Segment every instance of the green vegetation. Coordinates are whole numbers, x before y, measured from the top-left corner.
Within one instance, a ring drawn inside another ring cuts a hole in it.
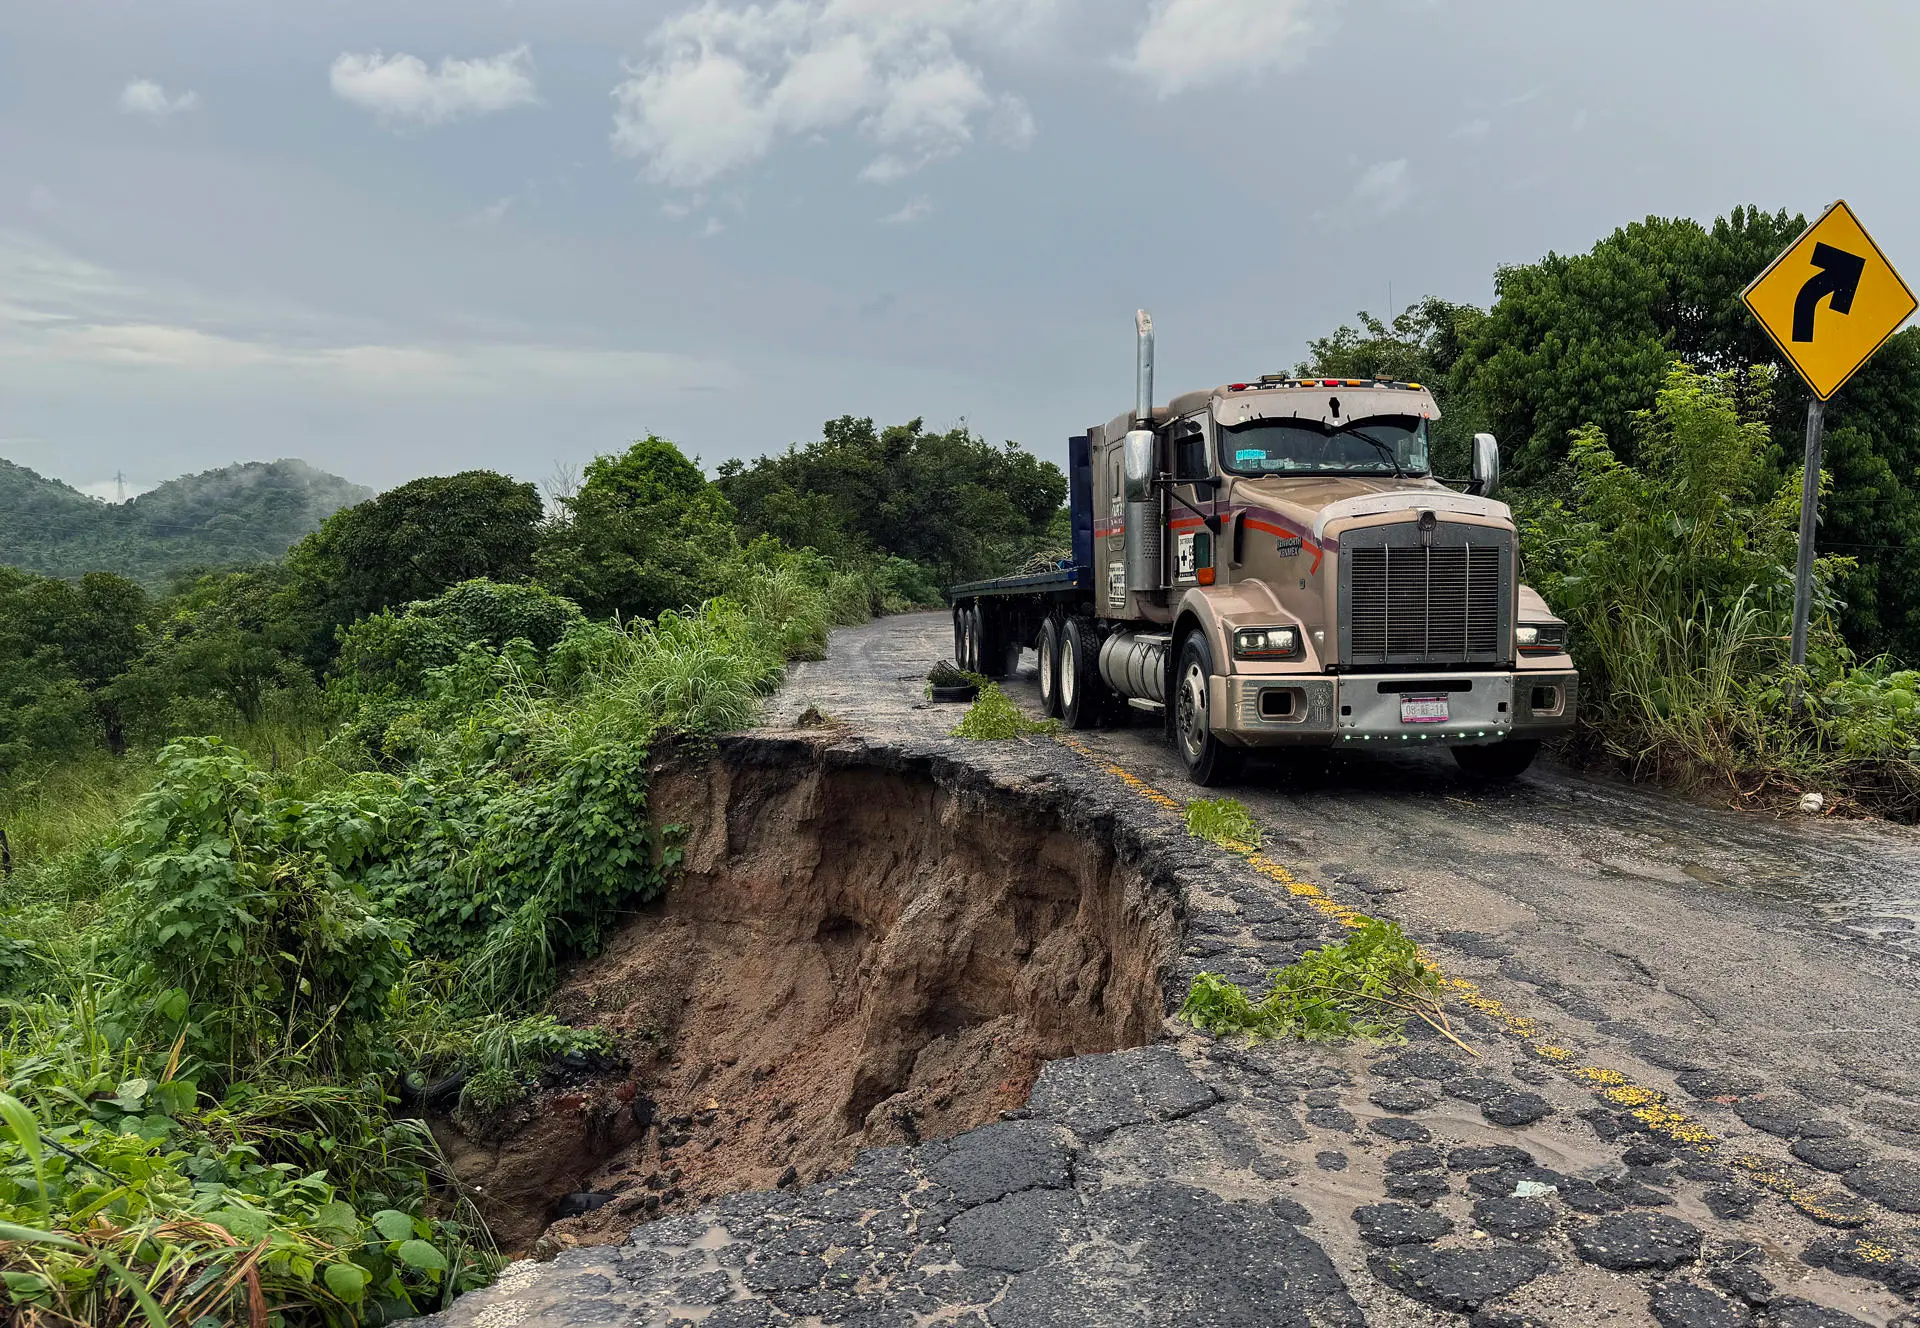
[[[997,684],[982,680],[978,696],[960,721],[951,731],[952,736],[975,741],[993,741],[1056,733],[1060,730],[1057,720],[1032,720],[1011,701]]]
[[[826,553],[737,527],[728,500],[667,442],[652,438],[599,462],[550,519],[529,487],[484,472],[422,480],[334,515],[279,562],[193,575],[157,597],[131,579],[95,572],[74,582],[0,570],[0,958],[0,1318],[45,1322],[202,1324],[247,1321],[258,1304],[280,1325],[377,1323],[433,1308],[490,1276],[498,1258],[418,1114],[429,1089],[476,1132],[508,1119],[558,1056],[615,1052],[603,1034],[558,1024],[542,1007],[567,961],[594,953],[633,910],[664,889],[680,863],[679,828],[655,822],[647,774],[660,743],[751,726],[789,659],[821,657],[830,628],[917,603],[929,574],[843,533]]]
[[[1262,841],[1261,829],[1246,805],[1232,798],[1200,799],[1189,802],[1186,809],[1186,827],[1189,834],[1219,844],[1235,847],[1259,848]]]
[[[1402,1037],[1408,1017],[1418,1018],[1451,1039],[1440,1003],[1442,977],[1393,921],[1370,920],[1342,941],[1307,952],[1299,961],[1271,973],[1268,991],[1257,1000],[1230,981],[1208,972],[1195,975],[1179,1016],[1199,1028],[1220,1035],[1244,1035],[1257,1039],[1292,1037],[1315,1041],[1361,1038],[1384,1040]]]
[[[232,466],[176,479],[120,505],[107,505],[24,467],[0,460],[0,563],[55,577],[77,577],[89,572],[113,572],[154,591],[164,588],[174,577],[195,568],[275,560],[334,511],[370,498],[371,491],[292,460]]]
[[[1005,572],[1041,548],[1067,542],[1060,519],[1068,485],[1061,470],[1010,443],[997,448],[962,428],[932,434],[917,420],[877,432],[873,420],[844,417],[826,424],[823,439],[750,463],[730,462],[720,468],[719,487],[734,508],[744,534],[765,534],[845,560],[885,553],[925,570],[912,598],[921,603],[938,602],[938,587]]]

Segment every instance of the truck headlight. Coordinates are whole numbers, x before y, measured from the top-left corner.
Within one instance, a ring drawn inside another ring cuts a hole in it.
[[[1530,653],[1561,653],[1567,648],[1567,626],[1564,622],[1522,623],[1515,628],[1515,642],[1519,650]]]
[[[1245,628],[1236,630],[1234,636],[1234,652],[1237,659],[1263,659],[1290,658],[1299,652],[1299,633],[1297,628],[1290,626],[1264,628]]]

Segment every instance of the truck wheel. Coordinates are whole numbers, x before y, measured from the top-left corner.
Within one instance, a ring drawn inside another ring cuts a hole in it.
[[[1098,672],[1098,638],[1091,625],[1082,618],[1068,618],[1061,638],[1058,667],[1059,677],[1059,704],[1061,717],[1071,730],[1085,730],[1095,727],[1106,708],[1106,687]]]
[[[1527,770],[1538,754],[1541,744],[1538,739],[1516,739],[1489,746],[1464,746],[1451,748],[1453,757],[1463,772],[1475,778],[1496,781],[1511,781]]]
[[[979,673],[981,660],[982,630],[982,615],[978,604],[965,609],[965,656],[961,666],[968,672]]]
[[[963,671],[969,669],[967,654],[968,611],[965,606],[956,604],[953,609],[954,648],[953,657],[955,665]]]
[[[1060,685],[1059,659],[1060,655],[1060,624],[1058,619],[1050,616],[1042,624],[1035,642],[1039,691],[1044,715],[1048,718],[1059,718],[1061,713],[1059,693]]]
[[[991,679],[999,679],[1018,673],[1019,644],[1012,640],[1003,616],[983,605],[975,611],[980,615],[980,641],[977,672]]]
[[[1222,743],[1210,728],[1209,690],[1213,669],[1210,648],[1203,632],[1191,632],[1182,643],[1175,680],[1174,734],[1192,781],[1204,787],[1213,787],[1230,782],[1240,771],[1241,752]]]

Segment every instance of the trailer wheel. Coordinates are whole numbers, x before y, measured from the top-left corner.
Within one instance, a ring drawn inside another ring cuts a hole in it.
[[[1042,623],[1035,644],[1039,690],[1044,715],[1048,718],[1059,718],[1061,714],[1060,697],[1060,667],[1061,626],[1058,617],[1049,616]]]
[[[954,638],[953,661],[958,668],[966,671],[969,667],[967,657],[967,626],[968,612],[964,605],[955,604],[952,611]]]
[[[1061,638],[1059,660],[1059,700],[1061,717],[1071,730],[1084,730],[1094,728],[1108,708],[1108,691],[1098,672],[1098,636],[1086,619],[1072,617],[1067,620]]]
[[[1516,739],[1489,746],[1467,746],[1451,748],[1453,757],[1463,772],[1472,777],[1492,781],[1508,781],[1516,778],[1530,766],[1538,754],[1541,745],[1538,739]]]
[[[980,641],[976,671],[991,679],[999,679],[1015,674],[1018,669],[1020,646],[1012,637],[1009,625],[1001,612],[991,610],[983,603],[975,611],[979,617],[980,629]]]
[[[982,653],[982,617],[980,607],[976,604],[965,609],[964,644],[965,657],[962,662],[962,668],[971,673],[979,673]]]
[[[1209,685],[1214,672],[1210,649],[1204,632],[1193,631],[1182,642],[1175,681],[1174,712],[1174,736],[1192,781],[1204,787],[1215,787],[1232,781],[1238,775],[1242,762],[1240,750],[1226,746],[1210,729]]]

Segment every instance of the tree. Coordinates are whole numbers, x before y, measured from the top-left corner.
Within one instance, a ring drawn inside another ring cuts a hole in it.
[[[822,439],[750,463],[730,462],[720,468],[719,486],[737,508],[743,536],[768,535],[842,559],[880,552],[906,558],[929,569],[945,584],[1003,572],[1039,547],[1066,495],[1066,478],[1059,468],[1010,443],[996,447],[961,427],[939,433],[925,431],[921,419],[877,431],[872,420],[848,416],[826,423]]]
[[[1452,394],[1448,388],[1455,367],[1488,315],[1477,307],[1428,297],[1397,314],[1390,326],[1364,310],[1358,313],[1359,329],[1344,324],[1332,334],[1309,342],[1310,358],[1296,366],[1296,374],[1328,377],[1378,379],[1417,383],[1433,391],[1442,413],[1433,435],[1433,467],[1437,474],[1463,475],[1470,461],[1470,436],[1487,427],[1471,393]]]
[[[591,616],[655,617],[665,610],[686,607],[720,592],[727,564],[735,552],[734,513],[726,499],[672,443],[651,434],[621,453],[597,457],[588,467],[578,492],[561,500],[562,515],[547,528],[536,560],[541,583],[577,602]]]
[[[1777,353],[1738,301],[1740,291],[1804,225],[1804,218],[1738,206],[1709,229],[1690,219],[1650,218],[1617,230],[1582,256],[1548,255],[1537,264],[1502,268],[1495,278],[1496,302],[1463,348],[1449,387],[1456,398],[1469,393],[1509,450],[1511,472],[1518,481],[1539,479],[1565,454],[1572,429],[1597,424],[1610,439],[1629,440],[1634,413],[1651,407],[1674,356],[1708,372],[1780,360]]]
[[[470,579],[523,580],[531,575],[543,512],[537,488],[490,471],[470,471],[451,476],[421,478],[335,514],[289,553],[288,615],[303,620],[307,661],[317,667],[332,657],[334,629],[387,607],[431,598],[451,586]]]

